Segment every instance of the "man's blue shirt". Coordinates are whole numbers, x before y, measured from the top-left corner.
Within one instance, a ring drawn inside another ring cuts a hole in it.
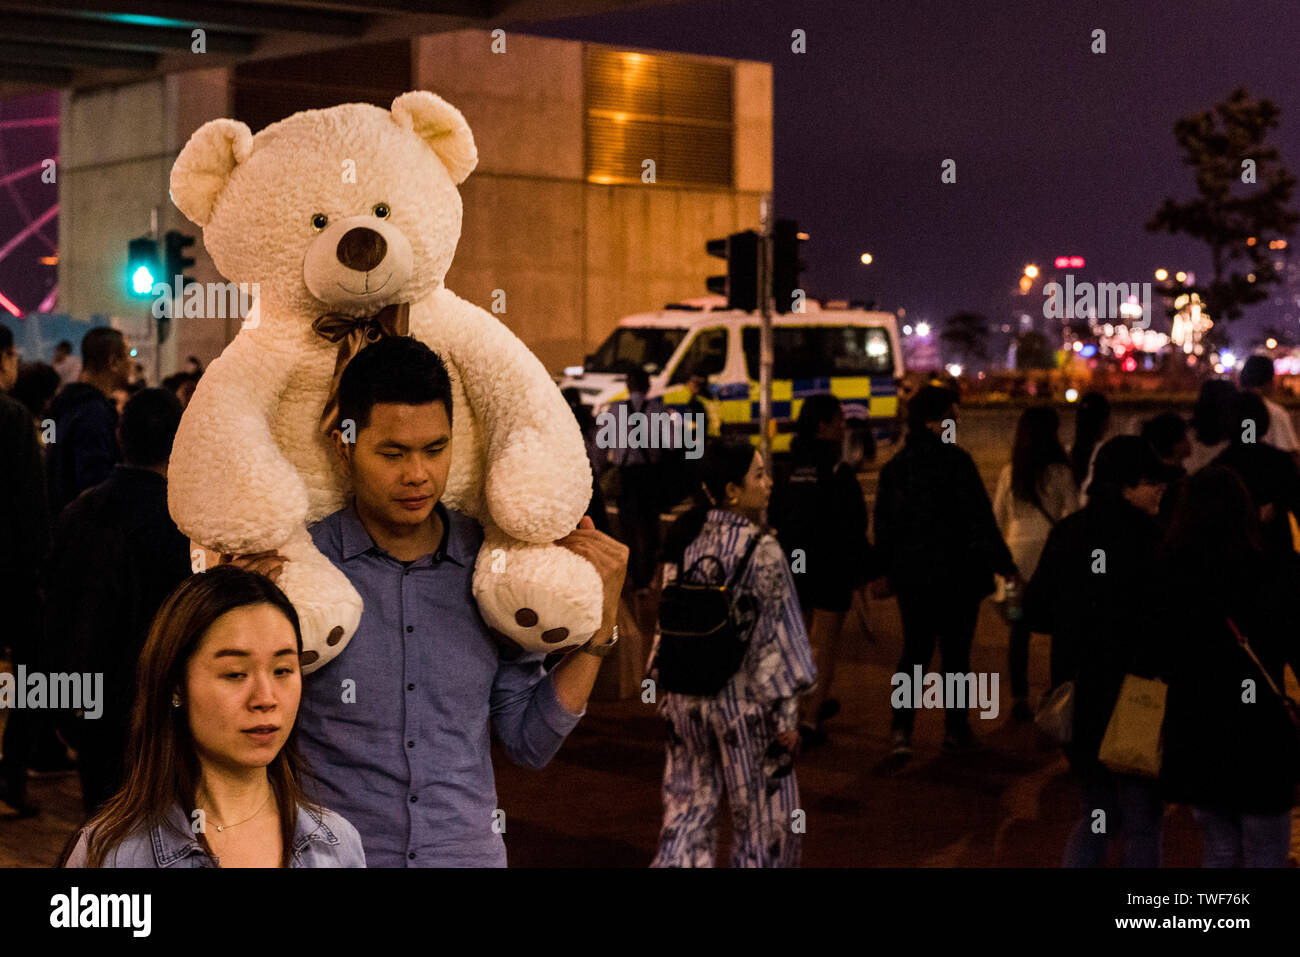
[[[490,723],[510,758],[524,767],[542,768],[581,718],[562,707],[541,655],[504,652],[481,619],[471,592],[471,578],[483,531],[473,519],[438,504],[445,535],[436,552],[409,563],[399,562],[374,544],[352,503],[310,527],[315,544],[348,578],[364,601],[359,629],[339,656],[306,678],[298,723],[300,749],[313,771],[313,797],[348,819],[361,834],[368,866],[506,866],[490,751]]]

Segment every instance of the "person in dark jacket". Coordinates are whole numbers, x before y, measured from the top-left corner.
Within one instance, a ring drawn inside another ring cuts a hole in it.
[[[1160,562],[1164,583],[1158,592],[1168,598],[1162,618],[1167,641],[1163,676],[1168,683],[1162,778],[1167,800],[1191,806],[1202,830],[1203,867],[1284,867],[1287,861],[1296,788],[1300,776],[1296,732],[1276,691],[1284,687],[1284,665],[1300,665],[1300,648],[1292,619],[1294,596],[1300,592],[1300,572],[1294,563],[1271,560],[1261,543],[1256,510],[1244,485],[1233,470],[1211,466],[1191,478],[1178,502]],[[1234,625],[1259,661],[1257,665],[1239,643]]]
[[[1289,514],[1300,517],[1300,471],[1291,455],[1266,443],[1264,437],[1271,425],[1270,414],[1262,398],[1253,392],[1241,391],[1233,399],[1228,447],[1215,458],[1212,464],[1230,467],[1240,476],[1257,508],[1261,525],[1262,543],[1271,556],[1280,561],[1295,562]]]
[[[826,393],[805,397],[796,424],[789,474],[773,498],[769,515],[790,564],[820,679],[803,701],[800,731],[805,749],[825,742],[821,724],[839,712],[839,702],[829,696],[839,635],[856,589],[878,576],[876,560],[868,539],[868,515],[862,491],[852,467],[842,459],[846,420],[839,399]]]
[[[1153,574],[1161,530],[1156,516],[1166,484],[1174,473],[1141,437],[1121,435],[1106,442],[1095,457],[1087,507],[1059,521],[1049,536],[1035,572],[1024,593],[1024,617],[1032,632],[1051,634],[1051,681],[1053,688],[1071,679],[1075,684],[1072,742],[1064,748],[1083,795],[1082,813],[1066,849],[1064,866],[1102,866],[1110,839],[1123,832],[1125,866],[1159,866],[1162,806],[1155,781],[1110,772],[1098,759],[1099,749],[1126,674],[1154,677],[1160,668],[1160,649],[1155,637],[1155,612],[1149,589],[1140,585]]]
[[[0,645],[8,646],[13,664],[33,665],[40,625],[39,567],[48,546],[49,516],[45,493],[43,459],[33,420],[28,408],[8,395],[18,381],[18,361],[12,330],[0,324],[0,608],[6,620],[0,635]],[[16,809],[23,818],[34,815],[38,810],[26,797],[27,771],[41,735],[39,718],[28,710],[18,709],[9,711],[3,741],[4,762],[0,778],[0,800]]]
[[[875,509],[876,547],[890,584],[898,599],[904,632],[899,672],[911,678],[916,666],[927,667],[937,640],[946,673],[969,673],[970,650],[981,600],[994,590],[994,573],[1015,580],[1018,570],[998,528],[987,492],[972,458],[954,443],[956,394],[944,387],[924,386],[908,402],[908,433],[902,449],[881,469]],[[948,707],[945,716],[945,750],[961,751],[978,746],[970,727],[966,708]],[[915,715],[910,707],[895,708],[893,722],[894,754],[899,757],[911,755],[911,736]]]
[[[104,674],[102,716],[95,718],[65,721],[67,735],[78,752],[85,807],[89,815],[120,788],[135,681],[135,668],[151,622],[166,596],[191,572],[189,540],[178,530],[167,509],[166,470],[181,414],[180,402],[168,390],[144,389],[126,403],[119,431],[125,462],[115,467],[105,481],[82,494],[64,510],[56,531],[45,585],[49,600],[47,647],[51,671]]]
[[[79,380],[65,386],[50,405],[48,415],[55,423],[53,440],[48,447],[47,472],[50,506],[55,515],[84,490],[105,480],[121,456],[115,436],[119,413],[112,399],[113,391],[126,389],[132,366],[125,339],[120,331],[106,327],[96,327],[87,332],[82,341],[82,370]]]

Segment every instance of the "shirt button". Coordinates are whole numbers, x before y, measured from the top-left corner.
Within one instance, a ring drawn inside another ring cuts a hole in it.
[[[418,796],[414,795],[413,795],[411,796],[410,797],[410,803],[415,804],[418,800]]]
[[[408,858],[413,861],[416,857],[416,853],[412,852],[408,854]]]
[[[415,742],[413,741],[408,741],[407,744],[408,749],[414,748],[415,746]]]
[[[407,687],[407,691],[411,691],[415,690],[415,686],[413,683],[409,683]]]
[[[413,632],[413,626],[409,625],[405,628],[408,633]]]

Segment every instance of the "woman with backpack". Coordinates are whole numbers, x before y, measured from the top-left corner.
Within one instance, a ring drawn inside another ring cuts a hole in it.
[[[761,457],[747,440],[713,444],[701,462],[700,504],[676,522],[664,550],[664,591],[649,675],[659,691],[659,712],[667,721],[667,753],[663,785],[664,819],[653,867],[713,866],[716,849],[716,818],[725,782],[732,819],[732,867],[789,867],[799,865],[799,836],[791,829],[792,813],[800,806],[793,762],[798,746],[799,696],[814,684],[815,670],[791,574],[778,540],[761,525],[772,487]]]
[[[1079,495],[1068,459],[1059,438],[1059,418],[1053,407],[1041,406],[1027,409],[1021,416],[1015,430],[1011,462],[1002,469],[993,500],[998,525],[1024,580],[1031,578],[1051,530],[1060,519],[1077,509]],[[1027,720],[1032,716],[1028,703],[1028,662],[1030,633],[1012,596],[1007,596],[1010,623],[1009,664],[1014,720]]]

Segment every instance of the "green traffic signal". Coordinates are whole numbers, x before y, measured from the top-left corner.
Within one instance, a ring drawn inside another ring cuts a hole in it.
[[[130,240],[128,248],[128,263],[127,267],[128,285],[130,295],[137,298],[151,296],[158,268],[158,250],[156,241],[145,237]]]

